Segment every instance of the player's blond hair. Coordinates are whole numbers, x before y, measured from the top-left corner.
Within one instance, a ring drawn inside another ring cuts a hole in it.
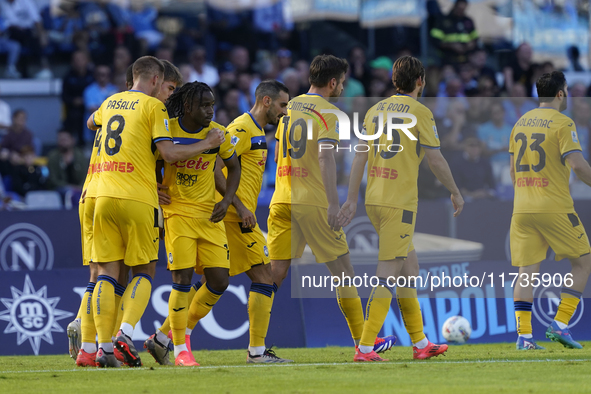
[[[158,75],[161,79],[164,76],[165,68],[162,62],[158,59],[152,56],[143,56],[136,60],[133,64],[133,81],[137,81],[139,79],[149,79],[156,75]]]

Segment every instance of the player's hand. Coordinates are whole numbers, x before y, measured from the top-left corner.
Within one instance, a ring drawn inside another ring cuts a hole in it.
[[[227,210],[230,204],[227,201],[223,200],[215,204],[212,214],[210,218],[210,222],[217,223],[224,219],[225,215],[226,217]]]
[[[455,211],[453,216],[455,217],[459,216],[463,209],[464,205],[464,200],[460,193],[456,194],[452,194],[451,196],[451,200]]]
[[[338,204],[333,205],[329,204],[327,212],[328,220],[328,224],[330,228],[334,231],[337,231],[341,229],[338,218],[338,214],[340,209]]]
[[[171,199],[169,195],[165,192],[162,190],[167,190],[168,186],[163,185],[157,182],[157,186],[158,190],[157,191],[158,195],[159,205],[168,205],[171,203]]]
[[[343,205],[338,213],[337,217],[339,222],[339,225],[343,227],[347,226],[352,220],[355,216],[356,212],[357,204],[358,203],[347,200]]]
[[[218,128],[214,128],[209,131],[209,132],[205,140],[211,148],[215,148],[218,147],[225,142],[224,132]]]
[[[256,220],[256,216],[249,210],[244,206],[239,207],[241,208],[237,208],[237,212],[239,216],[242,220],[242,227],[244,228],[251,229],[255,227],[257,222]]]

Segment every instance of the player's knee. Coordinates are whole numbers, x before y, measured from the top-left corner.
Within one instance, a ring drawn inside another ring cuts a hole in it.
[[[222,293],[226,290],[229,284],[229,277],[219,277],[214,280],[210,281],[208,279],[208,284],[211,289],[217,292]]]
[[[172,277],[173,283],[177,284],[186,285],[191,284],[193,269],[182,269],[180,270],[176,270],[172,271]]]

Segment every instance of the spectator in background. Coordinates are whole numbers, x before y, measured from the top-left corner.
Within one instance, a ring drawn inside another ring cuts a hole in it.
[[[94,76],[95,82],[86,87],[83,93],[83,97],[86,111],[84,117],[85,121],[91,114],[98,109],[105,99],[118,92],[118,87],[111,83],[111,71],[109,67],[105,65],[100,65],[95,68]],[[85,141],[92,141],[94,137],[94,131],[91,136],[90,129],[85,135]]]
[[[251,67],[249,53],[245,47],[241,46],[236,46],[231,50],[230,57],[230,61],[233,65],[238,73],[242,72],[246,72],[250,73],[252,72]]]
[[[491,68],[486,65],[487,61],[487,53],[484,49],[480,48],[476,48],[468,54],[468,61],[473,67],[475,71],[476,75],[476,80],[483,76],[489,77],[493,82],[495,86],[497,86],[496,75],[495,71]]]
[[[254,98],[251,91],[252,78],[251,74],[245,73],[240,73],[237,77],[237,88],[239,92],[239,108],[242,113],[249,111],[253,107],[254,103]]]
[[[7,62],[4,77],[10,79],[17,79],[21,77],[21,73],[17,69],[16,65],[20,58],[21,46],[19,42],[8,38],[4,35],[6,27],[4,20],[0,16],[0,52],[7,52]]]
[[[348,60],[350,65],[349,69],[351,70],[351,77],[362,83],[365,91],[368,91],[370,86],[372,77],[371,74],[371,70],[367,64],[365,50],[359,46],[354,46],[349,52]]]
[[[237,117],[243,113],[240,109],[239,104],[240,92],[236,89],[230,89],[227,93],[223,100],[223,107],[227,112],[230,120],[236,119]]]
[[[568,71],[582,72],[585,71],[580,62],[580,54],[579,50],[577,46],[570,46],[567,50],[567,56],[569,60],[570,64],[569,65]]]
[[[478,75],[474,67],[471,63],[463,63],[458,66],[458,75],[461,82],[461,88],[463,93],[466,94],[467,91],[477,89],[478,84],[477,79]]]
[[[532,84],[533,66],[532,61],[533,51],[531,46],[527,43],[522,43],[516,50],[513,58],[508,65],[503,70],[505,85],[505,89],[510,93],[513,89],[513,85],[520,84],[525,87],[525,94],[531,95],[532,89]]]
[[[75,147],[75,141],[73,137],[69,132],[62,130],[57,134],[57,147],[48,154],[48,161],[47,165],[49,172],[48,183],[48,187],[59,191],[63,197],[68,190],[79,191],[83,185],[87,172],[88,166],[88,162],[81,150]]]
[[[16,155],[17,154],[12,155],[8,169],[8,173],[4,173],[0,168],[0,175],[9,177],[11,186],[10,189],[20,195],[24,197],[28,191],[41,190],[45,189],[46,181],[46,177],[43,173],[42,167],[37,164],[37,157],[34,152],[30,147],[26,147]]]
[[[390,85],[391,79],[391,75],[393,63],[390,58],[385,56],[381,56],[372,61],[370,64],[372,76],[372,79],[377,79],[385,83],[388,88]]]
[[[310,86],[309,79],[309,69],[310,63],[305,60],[299,60],[295,63],[294,68],[298,71],[299,75],[300,85],[300,90],[304,93],[308,91]],[[294,97],[298,94],[290,91],[290,97]]]
[[[219,82],[216,87],[217,92],[216,97],[218,101],[222,102],[225,96],[228,91],[236,86],[237,76],[233,65],[228,61],[220,66],[218,71],[219,73]]]
[[[287,69],[291,67],[292,63],[292,55],[291,51],[285,48],[282,48],[278,50],[276,54],[277,58],[277,72],[280,74]]]
[[[159,45],[163,38],[163,34],[158,31],[155,26],[155,22],[158,16],[158,12],[154,6],[143,1],[135,1],[131,3],[131,8],[129,12],[129,22],[135,33],[135,37],[139,40],[141,47],[140,52],[140,56],[146,54],[148,50],[154,50]]]
[[[230,118],[230,117],[227,110],[223,107],[216,110],[214,121],[224,126],[228,126],[233,119],[234,118]]]
[[[62,1],[59,5],[56,10],[52,10],[49,6],[42,9],[41,15],[44,22],[44,26],[47,32],[49,43],[49,47],[51,52],[65,53],[69,54],[76,50],[76,41],[74,37],[84,31],[84,27],[82,19],[80,15],[77,3],[72,1]]]
[[[82,145],[84,141],[84,130],[83,126],[85,121],[84,115],[85,111],[83,94],[87,86],[91,84],[94,80],[92,73],[89,66],[89,58],[87,53],[82,51],[77,51],[72,54],[71,66],[70,70],[63,80],[62,91],[62,99],[65,111],[65,118],[63,124],[63,128],[68,130],[78,137],[78,144]]]
[[[9,104],[2,100],[0,100],[0,137],[3,136],[6,131],[7,128],[11,127],[12,123],[12,117],[11,110]],[[2,138],[0,138],[0,143],[2,140]]]
[[[506,123],[514,125],[521,116],[532,109],[537,108],[534,102],[526,96],[526,86],[520,83],[513,84],[509,93],[509,99],[504,100],[503,103],[505,109]]]
[[[12,156],[20,164],[23,158],[18,156],[24,151],[34,151],[33,133],[27,128],[27,114],[24,109],[16,109],[12,116],[12,124],[8,129],[7,133],[0,144],[1,158],[3,160],[7,160]]]
[[[536,85],[536,81],[544,74],[554,72],[555,68],[552,62],[548,61],[539,64],[533,64],[532,67],[533,70],[530,82],[532,88],[531,92],[528,92],[529,96],[532,97],[537,98],[538,96]]]
[[[280,77],[281,82],[285,84],[289,90],[291,97],[295,97],[299,95],[301,91],[300,80],[300,76],[298,71],[292,68],[287,68]]]
[[[219,83],[219,75],[216,68],[206,63],[206,53],[205,48],[198,46],[191,51],[189,58],[192,68],[191,73],[187,82],[193,82],[197,81],[202,82],[213,88]]]
[[[467,0],[456,0],[454,5],[448,15],[438,19],[431,30],[430,34],[439,50],[440,58],[455,63],[461,63],[467,61],[467,54],[476,47],[476,43],[478,38],[478,33],[472,19],[466,16]]]
[[[505,174],[509,175],[510,154],[508,152],[510,137],[513,125],[505,122],[505,111],[501,101],[495,101],[490,105],[491,120],[479,126],[477,131],[479,139],[484,143],[486,149],[485,154],[490,157],[490,163],[492,167],[494,177],[497,183],[502,183]]]
[[[456,158],[452,163],[451,167],[457,184],[463,195],[468,198],[476,199],[494,197],[495,183],[491,165],[487,158],[483,156],[483,145],[481,141],[474,137],[470,137],[463,141],[463,154]]]
[[[124,46],[119,46],[114,49],[113,70],[112,74],[116,78],[126,75],[127,69],[133,62],[131,54],[128,48]],[[98,62],[98,64],[106,64],[103,62]]]
[[[182,76],[185,83],[190,82],[191,74],[193,71],[192,65],[184,63],[179,65],[179,70]]]
[[[1,0],[0,5],[0,14],[4,20],[6,31],[6,35],[9,40],[16,41],[23,47],[29,49],[30,55],[21,57],[22,65],[20,72],[23,76],[28,77],[28,61],[33,57],[40,60],[42,70],[36,74],[36,78],[48,79],[52,78],[53,74],[49,68],[49,63],[43,49],[48,45],[47,36],[42,24],[40,14],[36,4],[33,0]]]
[[[157,49],[154,56],[157,58],[162,60],[166,60],[174,64],[174,50],[173,46],[161,44]]]
[[[423,160],[419,166],[418,189],[418,195],[419,199],[428,199],[449,198],[449,192],[445,187],[437,178],[432,172],[429,167],[428,160]]]
[[[447,111],[442,118],[436,117],[436,123],[438,126],[438,132],[441,143],[442,151],[453,151],[461,149],[460,141],[464,140],[470,133],[468,133],[467,116],[467,108],[466,104],[456,99],[454,100],[449,100]]]

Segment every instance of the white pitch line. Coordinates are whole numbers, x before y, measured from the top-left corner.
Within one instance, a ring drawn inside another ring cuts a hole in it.
[[[283,364],[277,363],[246,365],[230,365],[210,366],[188,367],[183,367],[182,370],[196,370],[219,369],[249,368],[266,367],[292,367],[337,366],[343,366],[360,365],[346,362],[344,363],[299,363],[301,364],[287,363]],[[431,362],[430,365],[467,364],[509,363],[531,363],[554,362],[587,362],[591,361],[590,359],[525,359],[519,360],[497,359],[492,360],[452,361],[441,361]],[[75,372],[98,371],[141,371],[150,370],[150,367],[128,368],[108,368],[104,369],[98,368],[80,368],[61,370],[42,370],[20,371],[0,371],[0,374],[17,374],[40,373],[56,373]],[[409,364],[425,365],[425,362],[409,361],[398,361],[396,362],[387,362],[361,363],[361,365],[398,365]]]

